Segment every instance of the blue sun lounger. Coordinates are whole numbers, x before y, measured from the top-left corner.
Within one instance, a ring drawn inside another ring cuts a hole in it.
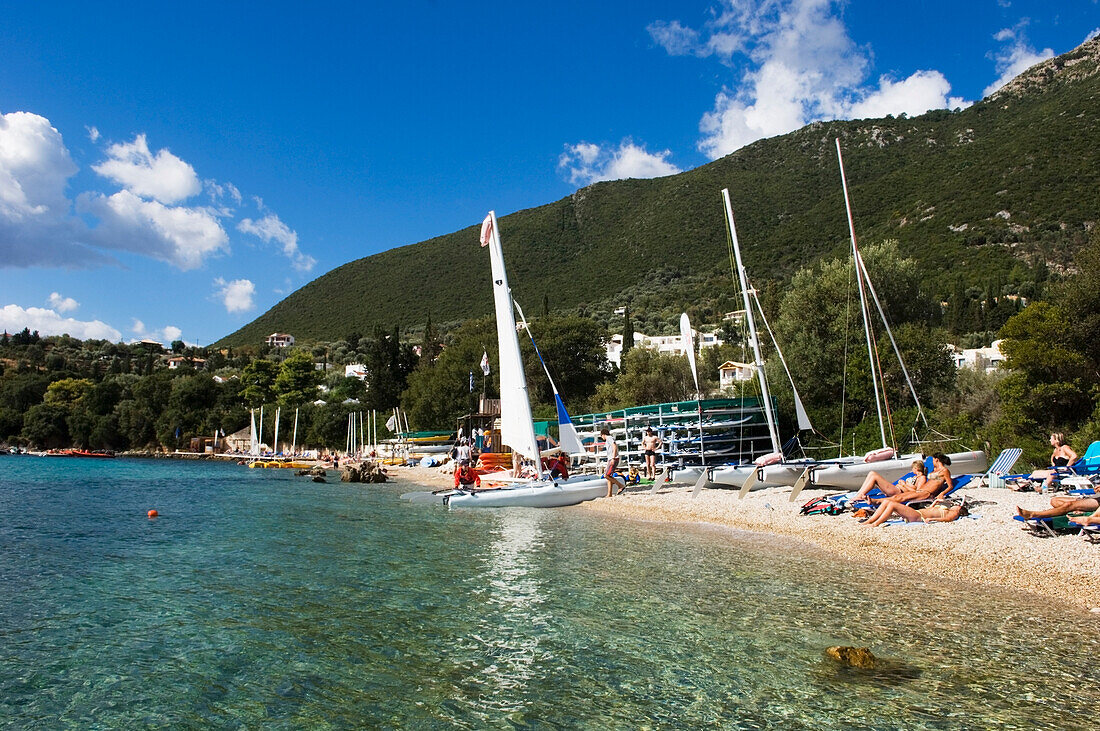
[[[1072,516],[1064,515],[1041,518],[1025,518],[1017,514],[1013,519],[1023,524],[1023,529],[1038,537],[1054,537],[1061,535],[1077,533],[1082,527],[1068,519]],[[1079,513],[1072,517],[1079,517],[1089,513]]]
[[[975,475],[969,474],[952,476],[952,487],[936,495],[935,498],[943,498],[949,496],[968,484],[974,479]],[[849,506],[855,511],[862,507],[869,508],[875,507],[867,501],[852,502],[855,492],[835,496],[838,505]],[[868,499],[882,499],[887,497],[880,489],[876,488],[866,495]],[[932,501],[928,500],[911,501],[906,504],[915,505]],[[912,477],[914,473],[910,473],[898,481]]]

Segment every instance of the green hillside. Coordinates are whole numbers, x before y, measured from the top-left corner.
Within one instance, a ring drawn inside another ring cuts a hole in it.
[[[499,218],[512,289],[527,309],[540,310],[545,297],[554,311],[579,309],[604,320],[633,293],[658,291],[678,299],[669,308],[722,311],[728,288],[717,277],[728,272],[721,188],[729,187],[746,264],[756,281],[785,282],[798,268],[846,249],[848,236],[833,138],[841,139],[859,238],[867,243],[891,237],[929,273],[930,291],[945,299],[962,286],[984,286],[994,279],[1028,295],[1051,272],[1066,271],[1100,213],[1100,40],[1096,38],[1072,52],[1033,67],[997,93],[964,111],[934,111],[918,117],[815,123],[790,134],[756,142],[724,158],[681,174],[652,180],[624,180],[595,184],[553,203]],[[257,344],[274,331],[291,333],[300,340],[336,340],[351,331],[370,332],[375,325],[414,327],[428,318],[443,324],[492,312],[487,253],[477,245],[479,223],[469,228],[350,262],[309,283],[216,345]]]

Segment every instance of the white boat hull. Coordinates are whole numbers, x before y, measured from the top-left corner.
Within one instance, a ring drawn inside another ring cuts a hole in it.
[[[811,483],[815,486],[855,490],[860,488],[868,474],[873,470],[890,482],[894,482],[910,472],[913,461],[924,459],[919,455],[910,455],[904,457],[876,462],[843,463],[831,464],[813,469],[811,473]],[[985,472],[989,461],[983,450],[948,454],[951,461],[949,469],[952,474],[968,474]]]
[[[605,496],[607,492],[607,481],[600,477],[576,481],[556,482],[541,482],[511,485],[495,489],[477,490],[458,490],[443,494],[443,502],[450,507],[529,507],[544,508],[568,506]]]
[[[763,478],[755,482],[750,489],[760,489],[772,487],[792,486],[805,471],[809,464],[802,462],[793,462],[770,465],[760,468],[755,465],[732,465],[715,468],[712,472],[710,481],[714,484],[722,487],[741,488],[752,473],[763,472]]]
[[[688,484],[695,484],[702,472],[705,468],[697,465],[693,466],[689,465],[683,467],[671,466],[667,468],[665,473],[667,477],[661,477],[667,484],[679,485]]]

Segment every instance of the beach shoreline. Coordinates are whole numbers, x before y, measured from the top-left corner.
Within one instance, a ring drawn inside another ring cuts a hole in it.
[[[692,498],[693,487],[665,485],[651,496],[651,485],[629,489],[620,496],[587,502],[573,508],[633,520],[679,524],[702,524],[794,539],[839,558],[884,570],[899,569],[945,579],[1010,589],[1057,600],[1100,613],[1100,547],[1076,535],[1042,538],[1027,534],[1013,518],[1017,505],[1029,510],[1049,507],[1049,496],[986,487],[964,488],[961,492],[973,506],[972,516],[951,523],[907,524],[867,528],[849,514],[800,516],[799,507],[814,497],[839,492],[835,490],[804,490],[793,503],[789,500],[790,488],[771,488],[749,492],[742,501],[733,490],[705,489]],[[451,470],[445,468],[389,467],[389,476],[399,481],[435,489],[451,486]]]

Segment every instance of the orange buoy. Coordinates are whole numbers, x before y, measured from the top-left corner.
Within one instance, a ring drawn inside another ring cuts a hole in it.
[[[150,519],[158,517],[158,511],[154,509],[150,509],[147,514]]]

